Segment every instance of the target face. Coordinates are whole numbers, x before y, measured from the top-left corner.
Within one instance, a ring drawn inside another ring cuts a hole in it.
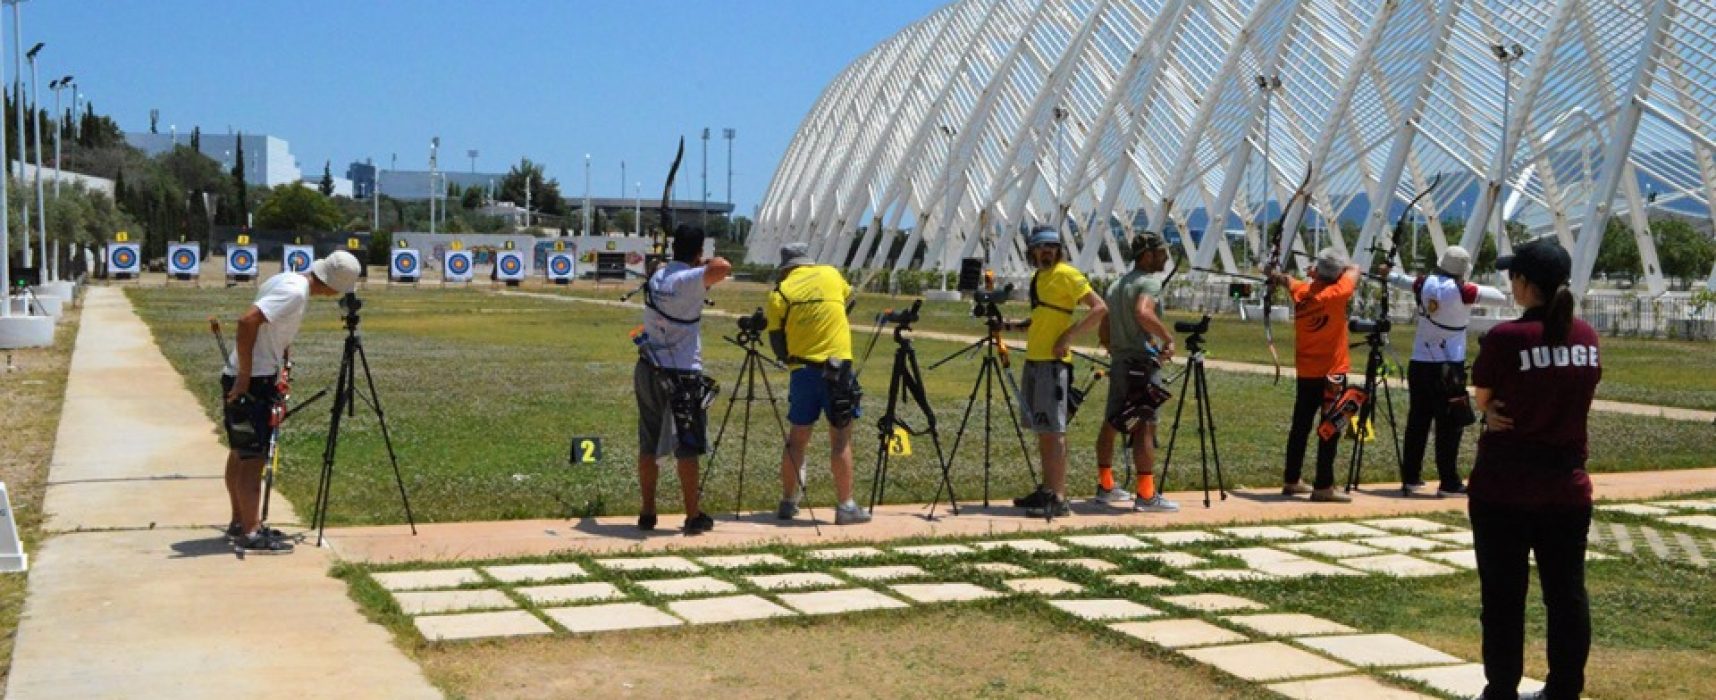
[[[517,256],[509,255],[501,258],[500,263],[500,268],[503,273],[510,275],[516,275],[520,273],[522,269],[522,264],[521,259]]]
[[[471,267],[469,256],[459,255],[448,257],[447,264],[447,270],[455,275],[463,275],[469,272]]]
[[[416,256],[412,255],[401,255],[395,258],[395,268],[398,273],[403,276],[408,276],[415,273],[418,265]]]
[[[309,269],[312,262],[310,254],[301,250],[296,250],[289,253],[286,258],[286,263],[288,270],[295,272],[303,272]]]
[[[234,270],[241,272],[247,272],[253,269],[255,264],[255,259],[253,254],[248,250],[241,249],[233,252],[231,259],[231,264]]]
[[[193,269],[197,261],[196,255],[190,249],[177,249],[172,256],[172,264],[175,271],[188,272]]]
[[[124,271],[128,271],[132,269],[137,265],[138,259],[136,252],[132,247],[117,247],[111,252],[110,265],[117,270]]]
[[[566,275],[571,273],[572,269],[572,263],[569,256],[554,256],[550,262],[550,270],[557,275]]]

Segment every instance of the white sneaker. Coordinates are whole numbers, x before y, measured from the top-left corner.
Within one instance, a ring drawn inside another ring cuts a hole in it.
[[[1121,488],[1104,489],[1099,486],[1094,499],[1097,502],[1107,504],[1121,504],[1134,499],[1133,494]]]
[[[1180,511],[1178,504],[1167,499],[1159,493],[1149,499],[1138,499],[1133,506],[1133,511],[1155,513],[1171,513]]]

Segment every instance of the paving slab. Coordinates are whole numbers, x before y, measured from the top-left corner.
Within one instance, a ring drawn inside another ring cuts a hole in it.
[[[710,624],[780,617],[789,617],[799,614],[755,595],[739,595],[670,602],[667,606],[671,612],[692,624]]]
[[[1225,536],[1201,530],[1189,530],[1187,531],[1146,532],[1139,533],[1140,537],[1152,540],[1162,545],[1169,546],[1175,546],[1225,540]]]
[[[1447,564],[1466,570],[1476,570],[1477,564],[1475,550],[1466,549],[1442,552],[1432,552],[1419,555],[1424,558],[1434,560],[1440,563]]]
[[[1298,638],[1295,642],[1346,663],[1362,667],[1400,667],[1463,663],[1462,659],[1407,639],[1391,634],[1358,634],[1334,636]]]
[[[1118,584],[1148,589],[1167,588],[1178,585],[1177,581],[1150,574],[1118,574],[1105,577],[1108,581]]]
[[[972,543],[975,547],[982,550],[1007,549],[1030,553],[1049,553],[1065,551],[1064,547],[1051,541],[1042,539],[1021,539],[1015,540],[988,541]]]
[[[1107,535],[1067,536],[1060,538],[1064,542],[1082,547],[1097,549],[1127,550],[1148,548],[1150,545],[1134,537],[1120,534],[1110,534]]]
[[[1431,668],[1387,671],[1388,675],[1421,682],[1441,692],[1458,697],[1474,697],[1482,693],[1487,685],[1482,664],[1474,663],[1454,666],[1443,666]],[[1522,693],[1542,690],[1543,682],[1528,678],[1522,678],[1518,690]]]
[[[529,612],[520,610],[512,611],[420,616],[413,618],[412,622],[423,638],[429,641],[447,641],[482,638],[509,637],[552,634],[551,628]]]
[[[1386,685],[1370,676],[1355,675],[1318,679],[1284,682],[1266,686],[1269,690],[1293,700],[1433,700],[1430,696]]]
[[[953,544],[933,545],[896,547],[891,550],[899,554],[927,557],[952,557],[972,554],[977,551],[965,545]]]
[[[1097,573],[1103,573],[1119,569],[1119,566],[1106,560],[1095,558],[1075,558],[1073,559],[1058,559],[1044,560],[1043,563],[1081,569]]]
[[[589,574],[580,565],[573,563],[555,563],[553,564],[535,564],[482,567],[485,573],[503,583],[523,583],[560,580],[585,577]]]
[[[1288,637],[1306,635],[1352,634],[1358,630],[1335,622],[1309,615],[1297,613],[1264,613],[1254,614],[1223,616],[1223,620],[1235,625],[1247,628],[1265,636],[1278,637]]]
[[[1654,501],[1649,503],[1651,505],[1678,510],[1716,511],[1716,500],[1668,500],[1666,501]]]
[[[1662,518],[1663,521],[1680,525],[1710,530],[1716,530],[1716,515],[1690,515],[1686,516],[1672,516]]]
[[[1291,528],[1316,537],[1335,538],[1376,537],[1389,535],[1387,531],[1350,522],[1330,522],[1291,526]]]
[[[701,572],[702,568],[688,559],[677,556],[657,556],[653,557],[597,559],[596,564],[608,570],[622,572],[653,572],[694,573]]]
[[[1213,550],[1213,554],[1239,559],[1249,566],[1255,567],[1260,564],[1274,563],[1290,561],[1304,561],[1304,558],[1292,553],[1266,547],[1245,547]]]
[[[743,577],[751,583],[766,590],[793,590],[811,588],[843,586],[847,582],[825,573],[816,572],[812,573],[789,573],[769,575],[757,575]]]
[[[1427,534],[1425,537],[1431,539],[1456,545],[1467,546],[1472,546],[1474,543],[1474,536],[1472,532],[1467,530],[1455,531],[1457,532]]]
[[[1287,543],[1282,545],[1282,549],[1287,549],[1298,553],[1309,554],[1331,558],[1353,557],[1379,554],[1383,551],[1374,548],[1354,543],[1335,540],[1316,540],[1318,541]]]
[[[625,594],[612,584],[604,582],[577,583],[516,588],[517,592],[539,606],[548,606],[569,603],[616,600],[625,599]]]
[[[1413,534],[1419,534],[1444,531],[1450,529],[1447,525],[1420,518],[1405,517],[1399,518],[1378,519],[1359,521],[1360,524],[1395,532]]]
[[[1440,564],[1433,563],[1402,554],[1391,554],[1339,560],[1341,565],[1369,572],[1401,577],[1414,577],[1435,576],[1456,573],[1456,569]]]
[[[1253,570],[1278,578],[1305,578],[1315,576],[1361,576],[1366,573],[1324,562],[1303,559],[1303,560],[1266,563],[1255,566]]]
[[[1010,579],[1003,581],[1004,585],[1015,592],[1037,595],[1049,596],[1073,594],[1085,590],[1080,585],[1057,578],[1047,577]]]
[[[946,582],[944,583],[896,584],[888,587],[894,592],[917,603],[964,602],[1000,597],[1004,594],[969,583],[959,582]]]
[[[1072,600],[1049,600],[1049,605],[1082,619],[1095,621],[1126,620],[1162,616],[1161,611],[1124,599],[1074,599]]]
[[[1109,628],[1158,646],[1170,649],[1177,649],[1248,641],[1244,635],[1197,619],[1175,619],[1143,622],[1125,622],[1109,625]]]
[[[1358,542],[1366,546],[1402,553],[1429,551],[1448,548],[1450,543],[1437,541],[1409,535],[1359,539]]]
[[[1309,536],[1305,533],[1279,526],[1249,526],[1247,527],[1232,527],[1219,529],[1221,532],[1235,538],[1268,541],[1288,541],[1304,539]]]
[[[676,579],[664,579],[639,582],[637,585],[658,595],[669,597],[737,592],[739,587],[729,582],[705,576]]]
[[[467,568],[437,570],[375,573],[371,577],[382,587],[389,591],[401,591],[456,588],[468,584],[478,584],[486,582],[475,569]]]
[[[1255,643],[1181,650],[1179,653],[1242,679],[1252,681],[1269,681],[1329,675],[1351,671],[1349,667],[1278,642]]]
[[[783,567],[791,565],[789,561],[779,555],[771,554],[746,554],[741,555],[707,556],[698,558],[697,561],[706,566],[721,569],[738,569],[756,567]]]
[[[1203,612],[1255,611],[1269,609],[1266,605],[1247,599],[1231,595],[1207,593],[1161,597],[1161,601],[1186,609]]]
[[[841,568],[840,572],[849,577],[867,581],[883,581],[924,576],[928,573],[921,568],[911,565],[890,565],[888,566],[858,567]]]
[[[832,548],[808,550],[803,554],[812,559],[832,561],[878,557],[884,555],[883,551],[874,547],[850,547],[846,548]]]
[[[576,607],[548,608],[541,611],[552,620],[573,633],[586,633],[677,626],[684,624],[682,620],[652,607],[639,603],[616,603]]]
[[[1277,577],[1270,574],[1250,569],[1202,569],[1200,570],[1188,570],[1184,572],[1188,576],[1206,581],[1236,581],[1243,582],[1269,580]]]
[[[856,588],[802,593],[787,593],[778,596],[782,603],[803,613],[812,615],[835,614],[872,610],[906,608],[908,604],[869,589]]]
[[[420,615],[472,610],[517,608],[518,604],[500,590],[457,590],[451,591],[396,592],[394,596],[401,610],[408,615]]]
[[[1145,552],[1132,555],[1135,559],[1160,563],[1171,568],[1182,569],[1203,565],[1208,563],[1207,559],[1191,554],[1180,552]]]
[[[1016,576],[1030,574],[1031,570],[1021,566],[1004,562],[983,562],[970,565],[974,570],[1005,576]]]
[[[1595,507],[1596,511],[1606,513],[1618,513],[1650,517],[1674,514],[1674,510],[1663,507],[1651,505],[1628,503],[1620,504],[1600,504]]]

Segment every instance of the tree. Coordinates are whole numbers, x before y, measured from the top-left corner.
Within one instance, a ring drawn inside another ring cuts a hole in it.
[[[513,166],[502,180],[495,198],[499,201],[505,201],[524,206],[526,201],[526,183],[529,182],[530,206],[534,211],[554,216],[565,215],[566,209],[556,180],[543,177],[543,166],[524,157],[517,165]]]
[[[1684,219],[1676,218],[1660,218],[1651,222],[1650,227],[1656,246],[1664,275],[1680,280],[1682,284],[1706,275],[1716,261],[1716,242],[1709,236],[1700,232]]]
[[[190,139],[190,145],[191,149],[199,153],[201,152],[200,147],[200,126],[194,126]]]
[[[233,211],[236,215],[229,218],[228,224],[243,226],[248,225],[249,221],[248,187],[245,175],[245,168],[242,132],[237,135],[235,146],[235,162],[232,172],[232,177],[235,183],[234,187],[236,194],[235,207],[229,207],[227,211]]]
[[[319,186],[320,193],[325,197],[331,197],[334,193],[334,185],[331,173],[331,161],[325,160],[324,167],[324,171]]]
[[[465,190],[461,200],[461,204],[463,208],[468,210],[477,209],[481,207],[483,203],[483,191],[479,188],[473,187]]]
[[[257,209],[256,223],[259,228],[273,230],[308,231],[330,231],[338,228],[342,220],[338,207],[321,193],[298,184],[290,184],[276,188],[266,201]]]
[[[1593,273],[1609,276],[1624,276],[1630,283],[1636,281],[1641,265],[1640,257],[1634,234],[1619,217],[1609,217],[1599,247],[1597,258],[1593,266]]]

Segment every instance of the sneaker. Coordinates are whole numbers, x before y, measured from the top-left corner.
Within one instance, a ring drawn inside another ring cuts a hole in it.
[[[234,523],[228,526],[225,531],[225,535],[229,540],[236,541],[244,537],[246,533],[243,530],[241,525]],[[258,532],[270,538],[283,539],[287,536],[281,531],[273,528],[263,527]]]
[[[1439,486],[1436,493],[1438,497],[1446,498],[1447,497],[1463,497],[1467,495],[1468,491],[1467,487],[1462,484],[1457,484],[1451,487],[1449,486]]]
[[[652,531],[656,528],[658,520],[657,515],[653,513],[646,513],[638,516],[637,526],[640,531]]]
[[[871,522],[872,516],[870,512],[854,504],[837,506],[835,513],[835,525],[843,525],[862,524]]]
[[[282,539],[267,536],[259,532],[245,537],[238,545],[239,549],[246,554],[268,555],[289,554],[294,551],[294,545]]]
[[[776,515],[778,520],[790,520],[799,513],[799,503],[797,499],[784,499],[779,502]]]
[[[685,534],[689,535],[700,534],[712,530],[714,525],[712,517],[705,513],[700,513],[696,516],[687,518],[684,527]]]
[[[1046,507],[1056,499],[1056,495],[1044,486],[1039,485],[1035,491],[1023,497],[1013,499],[1014,506],[1029,509],[1040,509]]]
[[[1119,487],[1108,489],[1104,489],[1099,486],[1096,492],[1095,501],[1099,503],[1110,504],[1122,504],[1128,501],[1134,500],[1133,494]]]
[[[1312,493],[1313,489],[1301,481],[1285,484],[1282,490],[1282,494],[1288,496],[1294,496]]]
[[[1426,487],[1425,482],[1419,481],[1420,482],[1403,483],[1401,490],[1403,495],[1408,497],[1416,495],[1422,492]]]
[[[1180,511],[1177,503],[1167,499],[1159,493],[1148,499],[1137,499],[1133,507],[1133,511],[1153,513],[1171,513]]]
[[[1351,496],[1332,488],[1316,489],[1312,491],[1310,498],[1311,502],[1338,503],[1351,503],[1352,499]]]
[[[1070,504],[1064,499],[1057,496],[1051,492],[1047,492],[1050,500],[1044,505],[1026,508],[1026,515],[1033,517],[1065,517],[1071,515]]]

